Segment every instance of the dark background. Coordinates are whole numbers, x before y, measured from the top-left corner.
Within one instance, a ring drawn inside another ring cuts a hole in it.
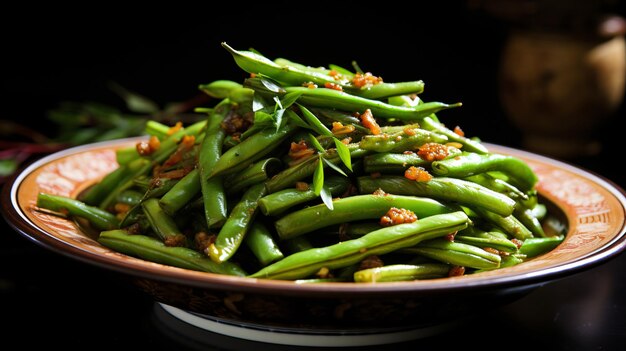
[[[18,122],[52,136],[55,126],[46,119],[47,112],[63,101],[95,101],[123,107],[123,102],[106,86],[111,80],[163,104],[190,99],[198,94],[197,85],[217,79],[241,80],[246,76],[219,43],[224,41],[239,49],[255,48],[270,58],[282,57],[311,66],[334,64],[348,67],[355,59],[364,70],[383,76],[387,82],[422,79],[427,85],[422,97],[428,101],[463,102],[463,107],[438,114],[446,124],[462,126],[468,136],[479,136],[485,141],[520,148],[521,135],[506,116],[499,101],[497,78],[501,49],[510,31],[521,26],[496,15],[482,1],[414,2],[382,2],[372,9],[358,2],[312,2],[299,7],[285,0],[266,4],[227,4],[221,8],[180,2],[137,10],[102,3],[76,8],[29,6],[3,11],[0,22],[1,67],[0,72],[2,111],[0,119]],[[103,346],[148,346],[153,349],[178,347],[178,343],[161,333],[152,321],[152,300],[127,285],[115,275],[46,250],[28,241],[3,223],[0,239],[0,318],[9,328],[0,333],[2,342],[10,340],[32,346],[44,340],[49,346],[87,347],[97,343]],[[596,270],[549,285],[520,302],[485,315],[480,321],[501,334],[491,339],[479,325],[470,326],[460,337],[471,337],[483,333],[500,347],[527,347],[531,342],[557,349],[616,349],[626,341],[625,263],[623,255]],[[564,160],[585,168],[624,186],[626,178],[620,168],[624,134],[624,106],[598,132],[603,151],[591,157],[577,157]],[[623,2],[591,2],[597,8],[625,15]],[[461,341],[445,336],[411,347],[440,345],[457,346]],[[505,333],[524,334],[525,342],[509,343]],[[598,282],[609,288],[597,290]]]

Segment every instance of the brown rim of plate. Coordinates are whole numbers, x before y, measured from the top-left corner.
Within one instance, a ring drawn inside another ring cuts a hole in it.
[[[136,143],[141,138],[130,138],[75,147],[55,153],[34,162],[15,175],[4,185],[1,198],[4,218],[16,231],[38,244],[51,250],[80,261],[133,276],[210,289],[298,296],[318,296],[347,297],[355,295],[364,296],[402,294],[430,294],[471,290],[512,288],[539,285],[601,264],[621,253],[626,247],[626,226],[624,220],[626,216],[626,192],[610,180],[576,166],[532,153],[493,144],[484,143],[489,149],[499,153],[514,155],[541,167],[546,167],[557,172],[564,172],[584,180],[586,184],[611,195],[613,221],[621,221],[612,228],[611,239],[581,257],[551,264],[544,268],[517,271],[513,268],[526,265],[534,259],[521,265],[473,275],[419,281],[372,284],[338,283],[298,284],[291,281],[270,280],[228,276],[184,269],[163,265],[116,253],[109,255],[78,247],[48,233],[32,221],[18,202],[18,194],[26,178],[32,173],[50,164],[68,157],[93,150],[108,149],[126,146]],[[554,194],[546,193],[540,186],[539,193],[562,209],[571,225],[565,240],[572,238],[573,232],[581,218],[574,218],[562,204],[554,200]],[[94,242],[103,250],[114,252]]]

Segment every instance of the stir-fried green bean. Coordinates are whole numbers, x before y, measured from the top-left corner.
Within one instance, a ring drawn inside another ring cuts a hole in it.
[[[224,48],[250,77],[241,83],[223,79],[199,85],[198,89],[220,102],[195,109],[207,115],[204,120],[185,126],[149,121],[144,130],[149,139],[115,150],[119,166],[76,198],[39,193],[37,207],[70,218],[78,218],[100,232],[97,241],[109,249],[142,259],[186,269],[254,278],[294,280],[295,284],[407,281],[473,274],[518,264],[555,249],[565,236],[551,236],[551,219],[536,186],[539,178],[522,158],[492,153],[475,138],[466,138],[460,128],[449,129],[435,114],[462,104],[422,100],[425,83],[419,79],[391,83],[354,65],[356,73],[336,65],[313,67],[283,58],[270,59],[254,51],[236,50],[223,42]]]

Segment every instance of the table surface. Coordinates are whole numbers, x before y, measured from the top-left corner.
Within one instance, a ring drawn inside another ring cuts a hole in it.
[[[0,320],[4,326],[1,333],[3,343],[18,345],[22,348],[44,345],[50,347],[59,346],[69,349],[83,349],[89,347],[160,350],[235,350],[292,349],[288,347],[248,342],[187,327],[183,333],[174,329],[171,319],[164,318],[150,296],[139,290],[115,273],[74,260],[41,247],[16,233],[8,224],[3,221],[0,236]],[[449,330],[434,336],[400,344],[363,348],[358,350],[392,350],[426,348],[478,346],[508,350],[537,348],[555,350],[624,350],[626,343],[626,254],[622,254],[596,267],[540,286],[521,299],[499,308],[487,311]],[[623,183],[620,173],[600,167],[603,159],[596,159],[584,164],[585,168],[601,174],[608,173],[617,184]]]

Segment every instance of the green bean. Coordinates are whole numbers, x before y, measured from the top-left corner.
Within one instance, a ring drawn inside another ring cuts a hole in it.
[[[260,223],[253,223],[244,240],[246,244],[257,258],[262,265],[265,266],[271,263],[282,259],[284,256],[277,245],[268,229]]]
[[[376,118],[393,118],[404,121],[414,121],[419,120],[436,112],[446,109],[460,107],[462,103],[449,104],[438,102],[430,102],[421,104],[415,107],[408,107],[394,106],[377,100],[373,100],[357,96],[331,89],[312,89],[297,86],[299,87],[287,87],[283,89],[288,93],[297,92],[302,94],[298,100],[300,104],[310,107],[331,108],[351,112],[362,112],[369,108]]]
[[[450,213],[430,216],[412,223],[402,224],[384,228],[368,234],[360,238],[341,242],[330,246],[312,249],[293,254],[254,273],[249,277],[258,278],[283,279],[300,279],[308,277],[325,267],[331,270],[352,265],[361,261],[366,257],[373,255],[380,255],[407,247],[412,247],[424,240],[433,239],[467,227],[468,217],[461,211]]]
[[[361,270],[354,273],[354,282],[367,282],[371,283],[397,281],[406,281],[422,279],[438,278],[447,276],[450,268],[450,266],[446,264],[431,263],[429,264],[414,265],[398,264]]]
[[[413,247],[401,250],[401,252],[418,254],[438,261],[454,265],[479,269],[499,268],[501,258],[499,255],[488,252],[475,246],[457,242],[453,242],[443,239],[436,239],[434,240],[424,241]]]
[[[463,178],[464,179],[481,185],[487,188],[497,192],[505,195],[515,200],[528,200],[528,195],[520,190],[514,186],[501,179],[496,178],[487,173],[481,173],[475,175]]]
[[[431,161],[424,160],[416,153],[386,153],[376,153],[368,155],[363,158],[364,171],[367,173],[381,172],[386,173],[401,173],[411,166],[421,167],[425,167],[431,164]],[[448,147],[449,158],[461,154],[460,150],[454,147]]]
[[[475,211],[478,212],[481,217],[485,219],[504,230],[504,232],[520,240],[524,240],[533,237],[532,232],[527,228],[516,218],[512,215],[505,216],[486,210],[482,208],[474,208]]]
[[[273,128],[266,128],[251,136],[222,154],[214,166],[209,175],[210,178],[227,173],[232,170],[241,165],[249,164],[259,159],[276,148],[283,140],[296,131],[296,126],[289,123],[277,131]]]
[[[478,237],[459,235],[457,234],[454,239],[455,242],[459,242],[475,246],[482,248],[492,248],[497,250],[506,252],[513,253],[517,252],[518,248],[513,242],[507,239],[499,238],[494,236],[486,237]]]
[[[463,150],[480,154],[486,154],[489,152],[485,146],[478,142],[460,135],[449,129],[439,122],[430,117],[424,117],[421,121],[421,125],[424,129],[444,135],[451,141],[457,142],[463,145]]]
[[[199,90],[214,98],[220,99],[224,99],[228,98],[233,90],[237,89],[242,88],[242,85],[236,82],[228,80],[217,80],[207,84],[202,84],[198,86]]]
[[[172,134],[167,138],[161,141],[159,148],[150,156],[154,163],[159,163],[165,161],[172,153],[176,151],[179,142],[185,135],[192,136],[198,136],[203,131],[206,126],[206,121],[201,121],[193,124],[187,127],[180,129]]]
[[[527,228],[536,236],[545,237],[546,235],[539,219],[535,217],[532,209],[524,208],[518,203],[514,211],[514,216]]]
[[[363,137],[359,143],[359,147],[362,149],[378,152],[397,152],[412,151],[417,149],[424,144],[429,143],[444,143],[447,141],[447,137],[421,129],[412,129],[412,133],[408,134],[402,132],[391,134],[368,135]]]
[[[276,229],[281,239],[287,239],[313,231],[318,229],[336,224],[375,218],[380,219],[391,207],[401,208],[413,211],[419,218],[445,213],[452,212],[453,209],[435,200],[410,196],[389,195],[362,195],[347,197],[333,201],[333,210],[328,209],[325,204],[321,204],[301,209],[286,215],[275,222]]]
[[[522,160],[512,156],[508,156],[497,154],[488,154],[482,155],[474,153],[466,153],[454,158],[433,162],[432,167],[433,173],[441,176],[445,176],[462,178],[485,172],[494,171],[500,171],[504,173],[517,183],[524,191],[532,189],[538,181],[537,177],[533,170]]]
[[[263,184],[256,184],[251,187],[243,194],[241,199],[233,209],[218,234],[214,243],[210,245],[208,251],[212,260],[219,263],[226,261],[233,256],[241,244],[248,231],[255,216],[258,205],[258,201],[265,193],[265,188]]]
[[[564,239],[563,235],[559,236],[540,238],[530,238],[526,239],[520,248],[518,253],[526,255],[529,258],[538,256],[552,250],[558,246]]]
[[[326,124],[330,125],[334,122],[339,122],[345,125],[353,125],[358,132],[366,134],[370,134],[371,133],[369,129],[362,126],[360,120],[356,117],[350,114],[339,111],[333,109],[323,108],[310,108],[311,112],[312,112],[317,116],[321,117],[329,122]]]
[[[130,189],[123,191],[119,193],[116,199],[117,202],[120,203],[129,205],[134,206],[139,204],[142,200],[144,196],[144,194],[138,191]]]
[[[509,215],[514,211],[515,201],[501,194],[492,191],[477,184],[459,179],[440,177],[435,177],[426,182],[418,182],[399,176],[383,176],[374,178],[367,176],[357,177],[357,184],[360,193],[371,193],[375,191],[379,188],[388,193],[400,195],[426,196],[441,200],[449,201],[453,201],[472,208],[477,207],[484,208],[502,215]]]
[[[144,200],[141,204],[144,213],[149,222],[151,227],[158,237],[168,246],[186,246],[187,242],[186,238],[182,233],[172,218],[167,214],[163,210],[160,206],[159,200],[155,198]]]
[[[171,247],[167,246],[161,241],[155,238],[142,235],[130,235],[122,230],[113,230],[111,231],[102,231],[98,239],[99,243],[116,251],[158,263],[187,269],[228,275],[241,276],[245,276],[248,274],[234,263],[226,262],[219,264],[214,262],[202,254],[192,249],[181,247]]]
[[[200,191],[200,174],[197,168],[191,171],[178,182],[166,193],[162,197],[159,202],[164,211],[169,215],[173,215],[195,197]]]
[[[206,136],[202,142],[198,156],[198,167],[200,174],[200,183],[203,202],[205,219],[209,228],[220,225],[227,218],[227,202],[225,192],[223,186],[223,178],[218,176],[209,179],[209,174],[214,167],[222,153],[222,149],[225,137],[225,131],[221,128],[221,124],[226,116],[231,110],[231,105],[229,100],[224,100],[216,106],[213,112],[208,116]]]
[[[148,120],[146,123],[145,130],[145,134],[153,136],[155,136],[160,140],[166,139],[169,135],[170,130],[170,126],[168,126],[159,122],[152,120]]]
[[[114,206],[117,196],[123,190],[127,189],[133,185],[133,179],[140,175],[146,174],[149,171],[151,163],[148,159],[140,158],[133,161],[128,164],[128,172],[121,178],[120,178],[116,184],[108,184],[113,186],[107,190],[108,192],[98,206],[102,209],[107,209]]]
[[[136,146],[130,146],[132,147],[128,147],[117,149],[116,152],[116,160],[119,166],[122,166],[127,164],[136,159],[138,155],[137,152]]]
[[[154,181],[150,181],[149,188],[147,188],[144,195],[144,199],[149,198],[161,197],[169,191],[180,181],[179,179],[165,178],[158,178]],[[134,182],[136,184],[136,178]]]
[[[86,219],[94,227],[99,230],[107,230],[117,228],[119,224],[116,216],[97,207],[90,206],[81,201],[72,199],[68,197],[48,194],[43,193],[39,193],[37,197],[37,206],[52,211],[62,213],[66,213],[70,215]]]
[[[489,271],[497,268],[500,269],[517,265],[518,264],[523,263],[524,261],[523,255],[515,254],[510,255],[502,256],[501,259],[499,267],[493,268],[477,269],[479,270],[474,271],[474,273],[479,273],[485,271]]]
[[[319,157],[315,156],[293,166],[288,168],[277,174],[265,183],[269,194],[271,193],[294,186],[297,182],[307,178],[313,175],[318,165]],[[348,144],[347,146],[350,152],[350,156],[353,161],[372,152],[360,149],[357,144]],[[321,155],[325,160],[336,165],[341,163],[341,160],[335,149],[329,149]],[[326,163],[324,162],[323,167],[327,167]]]
[[[265,216],[269,215],[272,216],[281,214],[287,210],[299,204],[305,203],[319,197],[314,192],[312,184],[309,185],[307,190],[300,190],[293,188],[285,189],[265,196],[259,200],[259,207]],[[336,196],[345,192],[348,188],[349,182],[346,177],[340,176],[332,176],[325,179],[324,185],[332,196]]]

